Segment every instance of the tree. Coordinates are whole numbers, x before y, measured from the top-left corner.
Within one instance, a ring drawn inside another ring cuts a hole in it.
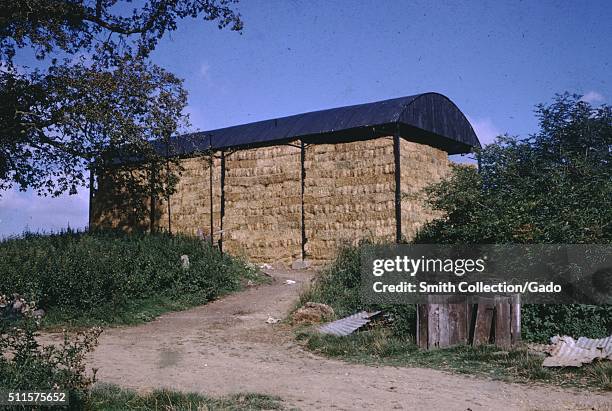
[[[612,239],[611,220],[612,177],[611,158],[612,138],[612,107],[605,105],[595,108],[577,95],[557,95],[551,105],[537,105],[536,114],[539,120],[539,131],[525,140],[517,137],[503,136],[475,153],[480,167],[454,166],[450,178],[428,189],[428,200],[431,206],[442,213],[442,217],[428,224],[419,232],[416,241],[423,243],[517,243],[521,244],[538,243],[600,243],[609,244]]]
[[[147,1],[139,8],[128,11],[126,5],[113,0],[80,1],[0,0],[0,53],[2,60],[0,75],[0,191],[16,186],[23,190],[31,188],[43,195],[58,195],[86,184],[86,170],[94,166],[94,162],[117,162],[120,156],[152,166],[163,161],[163,155],[151,145],[152,141],[166,140],[189,123],[183,112],[188,97],[180,79],[149,61],[148,56],[166,32],[175,30],[179,19],[200,16],[205,20],[217,22],[219,28],[229,27],[239,32],[242,28],[241,16],[230,8],[234,0]],[[45,70],[32,70],[16,65],[14,60],[17,50],[26,47],[34,48],[37,59],[44,60],[52,56]],[[142,190],[170,190],[168,185],[140,185]]]
[[[105,0],[86,1],[82,0],[1,0],[0,5],[0,52],[4,58],[13,59],[16,48],[31,47],[36,51],[36,56],[41,59],[50,53],[59,50],[72,54],[79,52],[96,50],[107,57],[113,57],[132,51],[143,57],[147,56],[167,32],[176,30],[178,21],[187,17],[195,18],[199,16],[208,21],[217,21],[219,29],[229,26],[235,31],[241,31],[243,26],[241,16],[230,7],[238,0],[152,0],[144,1],[141,7],[127,10],[133,3],[129,1]]]
[[[609,203],[612,196],[611,150],[612,146],[612,107],[605,105],[595,108],[575,95],[558,94],[550,105],[537,105],[536,114],[539,120],[539,131],[526,139],[504,136],[475,153],[480,167],[455,166],[448,179],[428,188],[428,202],[443,215],[423,227],[414,240],[419,243],[475,244],[610,244],[612,240],[612,208]],[[523,307],[522,318],[524,338],[544,342],[553,335],[604,337],[612,333],[612,306],[576,305],[532,305]]]

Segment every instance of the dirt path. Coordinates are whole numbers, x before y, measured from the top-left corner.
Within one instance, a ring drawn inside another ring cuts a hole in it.
[[[105,330],[93,358],[92,366],[99,368],[99,380],[139,389],[162,387],[220,395],[241,392],[256,392],[278,395],[290,405],[304,409],[337,409],[341,410],[370,409],[382,410],[393,409],[455,410],[504,409],[612,409],[612,395],[513,384],[466,377],[429,369],[382,367],[349,364],[316,356],[301,349],[294,341],[286,326],[265,324],[268,316],[283,317],[295,301],[301,286],[309,281],[313,274],[304,272],[277,272],[271,272],[275,279],[273,285],[259,286],[191,310],[163,315],[153,322],[134,327]],[[295,285],[284,285],[284,279],[297,280]]]

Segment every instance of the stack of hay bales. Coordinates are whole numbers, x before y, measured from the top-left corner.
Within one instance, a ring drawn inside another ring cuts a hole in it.
[[[445,151],[429,146],[400,139],[400,146],[401,159],[400,164],[401,169],[402,217],[402,234],[405,239],[409,240],[413,238],[420,227],[425,223],[439,216],[439,214],[430,209],[424,201],[425,199],[423,189],[429,185],[438,182],[447,176],[450,169],[448,155]]]
[[[210,236],[210,161],[208,156],[199,156],[181,160],[182,171],[175,192],[170,198],[170,223],[171,231],[175,233],[182,233],[195,236],[200,232],[207,236]],[[220,206],[221,202],[220,171],[220,158],[213,158],[213,223],[214,241],[218,239],[220,227]],[[166,199],[160,199],[157,206],[156,226],[160,229],[168,229],[168,205]]]
[[[395,240],[395,169],[392,137],[382,137],[376,139],[343,143],[307,145],[305,150],[304,209],[304,224],[307,241],[305,245],[306,258],[316,267],[333,259],[341,246],[347,243],[354,244],[363,239],[390,241]],[[226,152],[225,183],[225,214],[223,218],[223,247],[226,252],[245,257],[252,262],[290,265],[302,256],[302,194],[300,141],[296,140],[288,144]],[[449,169],[448,155],[444,150],[400,139],[401,150],[402,234],[407,239],[411,239],[420,226],[437,215],[423,203],[422,188],[445,177]],[[181,159],[182,172],[176,191],[170,198],[170,225],[172,233],[199,234],[210,235],[210,189],[209,156],[202,155]],[[216,153],[213,162],[213,242],[221,238],[221,168],[220,153]],[[157,202],[156,225],[159,229],[168,229],[168,205],[165,198]],[[123,227],[127,224],[107,210],[94,220],[95,226],[111,220],[114,227]],[[147,226],[148,220],[140,225]]]
[[[300,149],[289,144],[234,152],[226,157],[225,203],[224,232],[224,250],[234,254],[245,256],[253,262],[290,264],[301,256],[301,192],[300,169]]]
[[[365,238],[387,240],[391,240],[395,232],[394,201],[394,166],[393,143],[391,138],[381,138],[374,140],[334,144],[311,145],[306,149],[305,204],[307,255],[314,265],[319,265],[333,259],[339,247],[345,243],[353,243]]]

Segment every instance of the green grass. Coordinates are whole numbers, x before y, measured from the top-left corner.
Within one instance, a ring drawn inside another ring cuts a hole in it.
[[[198,239],[179,235],[135,233],[129,234],[112,231],[104,231],[88,233],[70,231],[49,235],[29,234],[0,241],[0,294],[10,295],[16,292],[48,312],[43,321],[43,327],[76,327],[96,325],[113,325],[134,324],[150,320],[165,312],[179,310],[206,303],[228,293],[239,290],[249,281],[256,283],[265,281],[266,277],[240,259],[221,253]],[[182,254],[189,257],[190,265],[188,269],[183,268],[180,261]]]
[[[60,309],[53,309],[42,320],[42,327],[47,331],[58,331],[62,329],[74,330],[94,326],[106,326],[135,325],[150,321],[165,313],[184,310],[210,302],[210,298],[193,294],[165,296],[162,295],[130,301],[118,306],[111,304],[102,305],[82,313],[76,313],[72,310],[65,311]]]
[[[484,346],[478,347],[460,346],[448,349],[432,350],[427,351],[418,349],[412,338],[397,337],[388,329],[380,327],[343,337],[337,337],[304,331],[297,331],[297,338],[311,351],[330,357],[338,358],[349,362],[373,365],[383,365],[432,368],[512,382],[527,383],[541,383],[609,391],[612,391],[612,363],[608,361],[585,365],[580,368],[542,368],[543,358],[529,353],[524,349],[503,351],[493,346]]]
[[[142,411],[157,410],[164,411],[229,410],[282,410],[284,407],[280,398],[263,394],[251,393],[241,393],[219,398],[214,398],[198,394],[164,390],[157,390],[147,394],[140,394],[132,390],[123,389],[113,385],[98,384],[92,390],[87,409],[93,411]]]
[[[383,310],[387,317],[387,324],[340,338],[305,332],[298,330],[297,337],[312,351],[331,357],[336,357],[347,361],[368,364],[435,368],[453,372],[481,376],[508,381],[528,383],[535,382],[565,386],[587,387],[593,389],[612,390],[612,365],[610,361],[586,365],[580,368],[542,368],[543,358],[530,354],[524,349],[514,350],[506,353],[497,348],[488,346],[475,348],[464,346],[444,350],[422,351],[413,343],[416,330],[416,311],[414,305],[363,305],[360,294],[361,274],[360,266],[363,247],[357,246],[343,249],[334,261],[320,273],[313,285],[302,294],[298,306],[309,301],[328,304],[333,308],[339,318],[363,310]],[[578,336],[585,335],[596,338],[609,335],[612,306],[589,306],[583,305],[561,306],[532,306],[523,306],[523,339],[543,342],[556,333]]]

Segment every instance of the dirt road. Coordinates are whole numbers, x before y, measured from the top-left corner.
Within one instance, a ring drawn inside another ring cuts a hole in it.
[[[301,287],[310,280],[312,272],[272,272],[275,283],[256,287],[191,310],[164,315],[150,323],[134,327],[105,330],[93,357],[92,366],[99,368],[98,375],[100,380],[138,389],[161,387],[219,395],[241,392],[255,392],[279,395],[288,405],[306,410],[315,409],[352,410],[356,409],[491,410],[520,409],[532,410],[567,409],[612,409],[612,395],[505,383],[461,376],[429,369],[382,367],[349,364],[316,356],[299,348],[286,326],[265,324],[267,316],[283,317],[294,303]],[[295,279],[298,284],[284,285],[284,279]]]

